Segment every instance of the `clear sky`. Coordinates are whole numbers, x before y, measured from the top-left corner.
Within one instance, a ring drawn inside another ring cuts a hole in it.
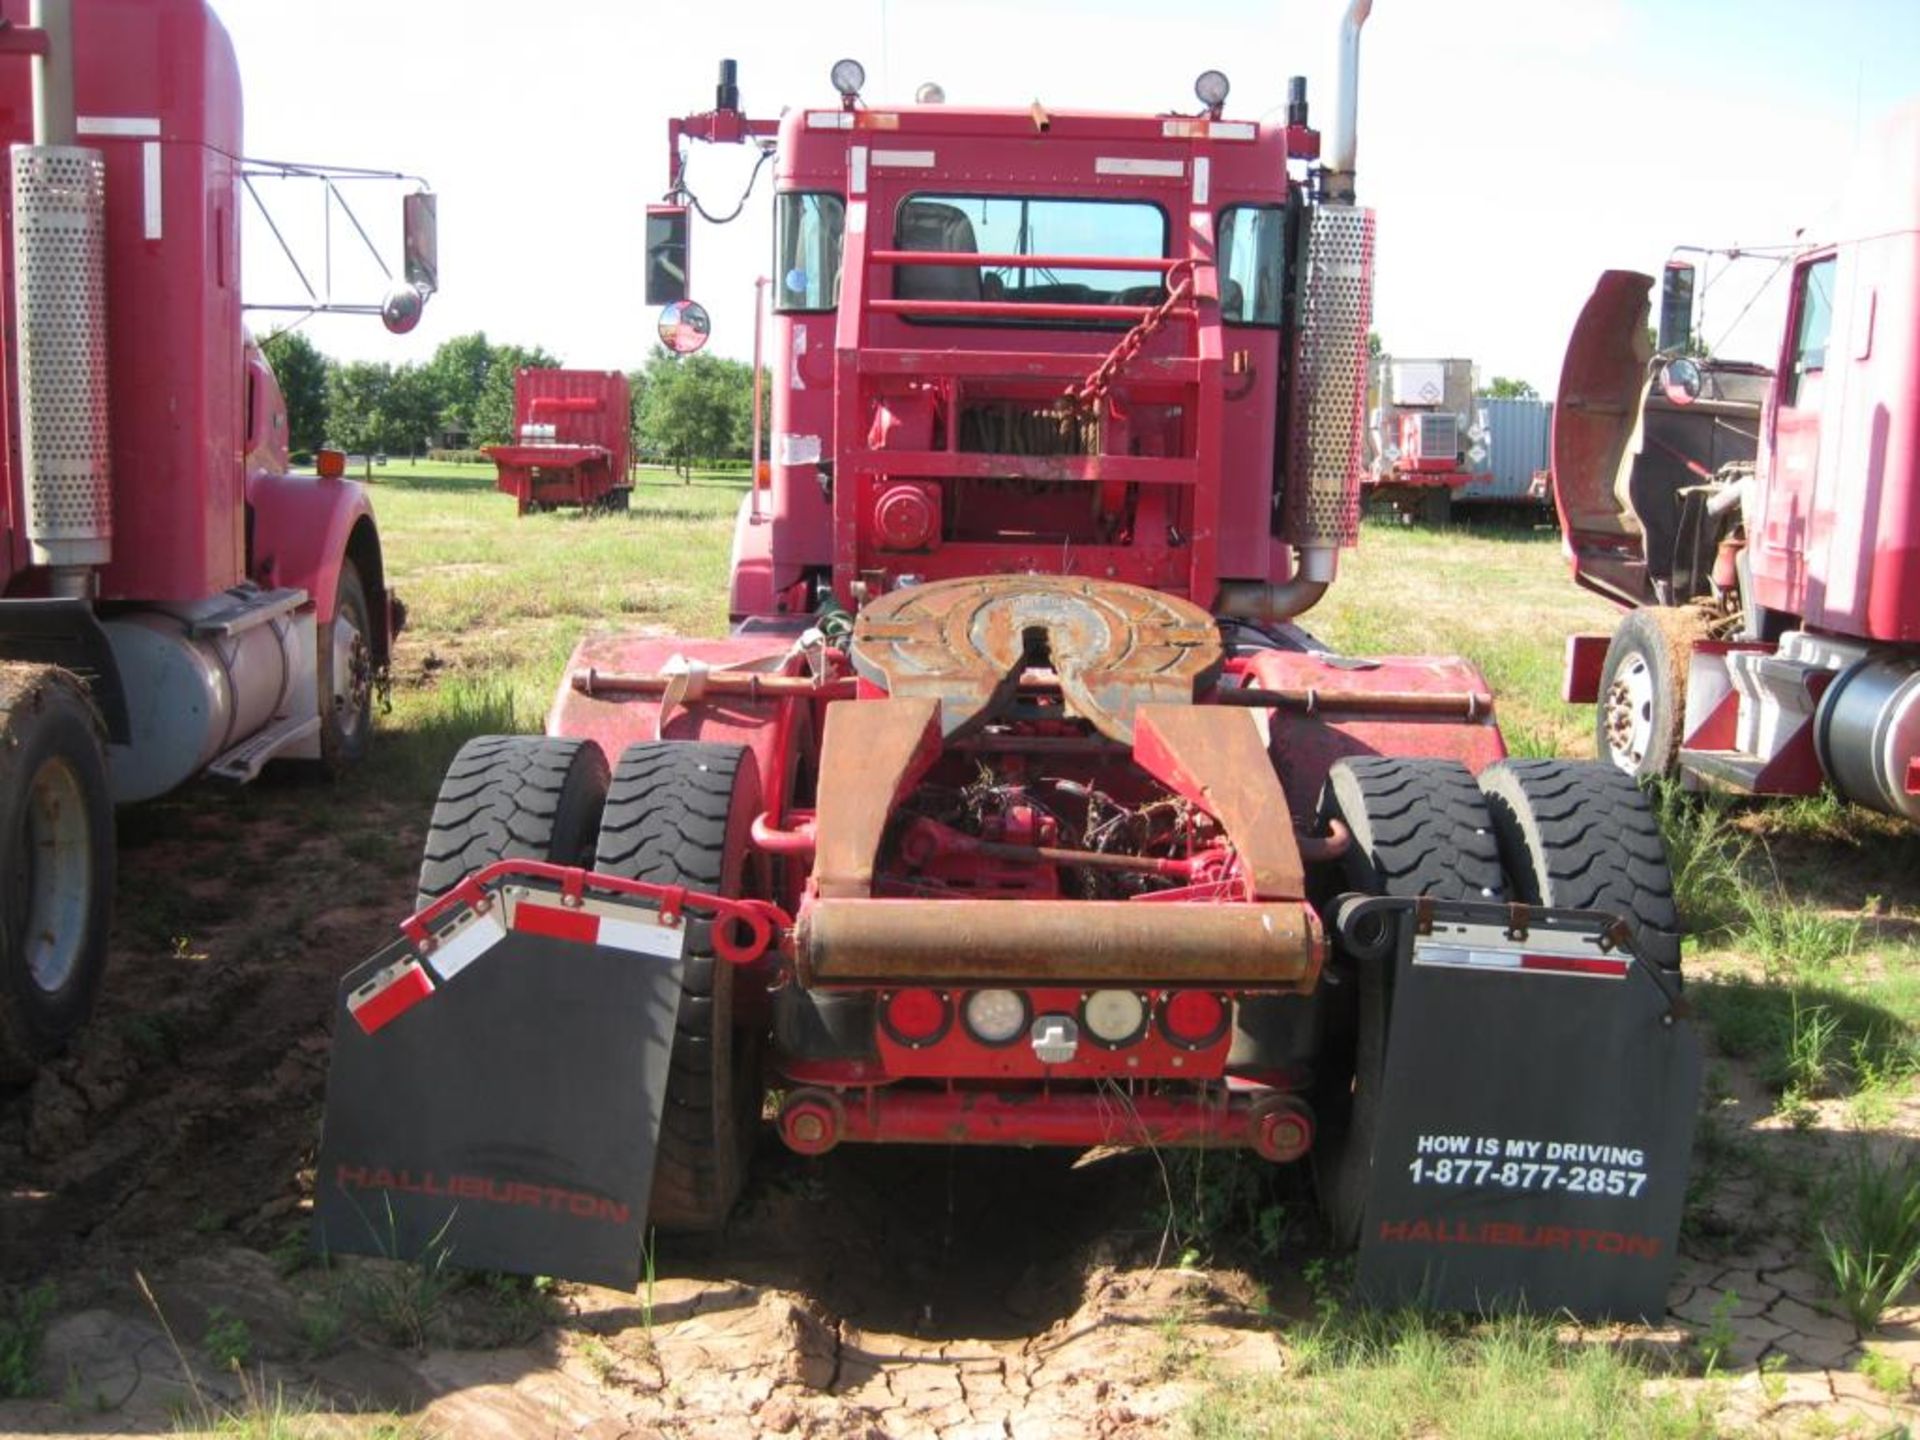
[[[573,365],[630,368],[646,357],[655,321],[640,299],[642,208],[666,187],[665,118],[711,107],[717,59],[738,59],[744,108],[757,117],[833,100],[826,72],[842,54],[865,63],[870,103],[907,100],[921,80],[939,80],[952,102],[1148,110],[1192,108],[1192,77],[1214,66],[1232,79],[1229,117],[1256,117],[1282,106],[1289,74],[1307,74],[1316,125],[1331,119],[1335,33],[1345,0],[1211,1],[1172,6],[1133,0],[858,0],[843,4],[565,0],[512,5],[500,0],[214,0],[240,54],[250,155],[418,171],[439,190],[442,288],[414,335],[395,340],[370,319],[311,321],[314,340],[336,356],[421,360],[443,339],[470,330],[551,350]],[[1602,268],[1656,270],[1673,244],[1777,243],[1818,231],[1862,127],[1920,90],[1920,2],[1901,0],[1378,0],[1363,43],[1358,165],[1360,199],[1380,212],[1376,328],[1397,355],[1471,355],[1484,373],[1523,376],[1551,394],[1567,330]],[[723,230],[695,223],[694,291],[713,313],[716,352],[750,354],[752,278],[770,265],[770,186],[765,175],[745,215]],[[732,208],[752,158],[739,149],[700,147],[688,178],[711,212]],[[250,299],[290,299],[297,286],[256,224],[245,240]],[[366,193],[361,216],[396,255],[399,195]],[[1715,291],[1705,329],[1714,341],[1746,300]],[[288,203],[285,217],[309,256],[319,253],[314,215]],[[379,284],[340,260],[337,287],[375,297]],[[1767,322],[1763,299],[1746,333]]]

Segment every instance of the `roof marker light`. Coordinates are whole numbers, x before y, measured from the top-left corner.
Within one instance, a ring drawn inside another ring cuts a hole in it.
[[[866,78],[863,66],[856,60],[847,57],[836,62],[830,72],[831,83],[844,100],[850,103],[861,92]]]

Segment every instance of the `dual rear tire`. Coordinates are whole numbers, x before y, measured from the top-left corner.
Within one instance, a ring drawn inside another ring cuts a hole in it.
[[[1652,806],[1628,774],[1607,764],[1550,760],[1502,760],[1475,777],[1457,760],[1366,757],[1338,761],[1331,769],[1322,803],[1322,817],[1341,819],[1352,833],[1341,888],[1369,895],[1467,900],[1516,900],[1530,905],[1587,909],[1627,916],[1635,929],[1637,952],[1677,976],[1680,953],[1671,877]],[[1391,958],[1342,957],[1332,993],[1351,996],[1330,1009],[1328,1053],[1353,1056],[1351,1071],[1343,1065],[1327,1076],[1319,1097],[1324,1141],[1313,1157],[1321,1206],[1335,1243],[1348,1248],[1359,1241],[1382,1096],[1392,1003]]]
[[[614,876],[725,894],[742,892],[748,830],[759,801],[757,772],[746,749],[737,745],[673,742],[630,745],[613,771],[593,741],[535,736],[475,738],[464,745],[447,772],[429,828],[418,888],[422,905],[445,892],[474,870],[499,859],[528,859],[588,867]],[[715,956],[709,922],[689,919],[683,975],[649,1214],[650,1222],[666,1229],[695,1232],[719,1228],[738,1197],[759,1109],[758,1051],[733,1028],[733,967]]]

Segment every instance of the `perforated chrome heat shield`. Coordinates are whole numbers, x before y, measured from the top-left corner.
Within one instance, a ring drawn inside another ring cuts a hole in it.
[[[27,532],[36,563],[57,566],[100,565],[109,560],[112,523],[108,413],[107,324],[105,270],[105,163],[99,152],[77,146],[12,146],[13,214],[22,451]]]
[[[1359,482],[1363,463],[1362,443],[1373,261],[1374,217],[1370,209],[1320,204],[1310,216],[1301,292],[1297,382],[1294,388],[1287,538],[1300,547],[1352,545],[1357,535]]]

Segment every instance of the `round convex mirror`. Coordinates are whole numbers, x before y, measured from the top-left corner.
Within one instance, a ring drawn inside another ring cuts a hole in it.
[[[677,354],[690,354],[700,350],[706,344],[710,334],[711,324],[708,312],[699,303],[689,300],[681,300],[666,306],[661,312],[658,329],[659,337],[665,347]]]

